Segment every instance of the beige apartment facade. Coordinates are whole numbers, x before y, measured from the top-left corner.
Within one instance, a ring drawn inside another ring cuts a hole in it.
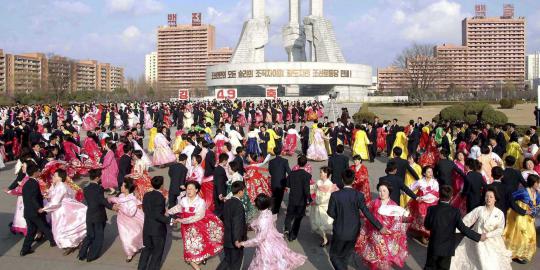
[[[6,58],[2,49],[0,49],[0,93],[2,93],[2,94],[6,93]]]

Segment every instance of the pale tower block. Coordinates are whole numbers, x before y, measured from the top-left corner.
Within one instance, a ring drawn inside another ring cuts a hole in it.
[[[252,3],[252,18],[255,19],[264,19],[265,17],[265,0],[253,0]]]

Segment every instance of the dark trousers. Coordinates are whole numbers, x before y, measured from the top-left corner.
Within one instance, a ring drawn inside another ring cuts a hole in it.
[[[428,253],[425,266],[424,265],[424,270],[446,270],[450,269],[451,261],[451,256],[432,256]]]
[[[332,154],[331,152],[331,155],[335,155],[336,153],[337,144],[337,140],[335,141],[332,140],[330,141],[329,142]]]
[[[40,231],[44,234],[46,239],[53,243],[54,243],[54,239],[49,224],[46,222],[44,214],[39,216],[29,218],[25,218],[27,225],[27,233],[25,237],[21,251],[26,252],[31,250],[31,247],[37,232]]]
[[[168,202],[168,207],[169,209],[177,205],[178,201],[177,202],[178,198],[177,197],[181,194],[177,194],[169,193]]]
[[[369,155],[370,161],[374,161],[374,160],[376,157],[377,153],[377,149],[376,142],[373,143],[369,145],[368,144]]]
[[[122,186],[123,186],[124,181],[125,177],[125,175],[120,175],[120,173],[117,177],[117,182],[118,186],[117,186],[116,190],[120,191]]]
[[[287,213],[286,213],[284,230],[289,232],[289,239],[293,240],[297,238],[301,223],[302,220],[305,214],[306,205],[297,206],[293,206],[289,205],[287,208]]]
[[[395,140],[395,137],[393,136],[387,136],[386,141],[386,152],[389,157],[392,153],[391,151],[392,151],[393,144]]]
[[[165,245],[166,236],[154,236],[145,235],[143,238],[143,243],[144,247],[141,253],[138,266],[138,270],[156,270],[161,268],[161,263]]]
[[[344,270],[348,269],[347,265],[350,257],[354,249],[356,241],[353,240],[349,241],[338,240],[332,237],[331,244],[329,254],[331,263],[335,270]]]
[[[307,151],[309,147],[309,140],[302,140],[301,143],[302,153],[303,155],[307,155]]]
[[[225,256],[216,269],[219,270],[240,270],[242,265],[243,259],[243,248],[240,249],[236,248],[224,248],[224,254]]]
[[[274,187],[276,188],[272,188],[272,196],[273,202],[272,213],[275,214],[279,214],[280,209],[283,198],[284,192],[284,188],[280,187]]]
[[[81,246],[78,257],[82,259],[94,260],[98,258],[100,255],[104,240],[104,230],[106,223],[104,222],[91,223],[87,222],[87,234]]]
[[[266,157],[268,153],[267,143],[262,143],[264,144],[259,144],[260,149],[263,157]]]

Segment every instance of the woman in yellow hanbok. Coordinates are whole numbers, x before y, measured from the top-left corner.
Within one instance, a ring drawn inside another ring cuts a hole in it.
[[[404,132],[404,128],[400,126],[396,135],[396,139],[395,140],[392,148],[392,152],[391,156],[392,158],[394,157],[393,150],[396,147],[400,147],[402,150],[401,158],[403,159],[407,159],[408,155],[408,147],[407,149],[408,140],[407,136]]]
[[[274,155],[274,153],[273,151],[276,146],[276,139],[278,139],[280,138],[273,129],[270,128],[266,131],[269,136],[269,140],[267,144],[267,152],[270,154]]]
[[[110,125],[110,112],[107,112],[106,115],[104,126],[107,127],[111,126]]]
[[[422,167],[418,164],[416,162],[416,157],[414,154],[410,154],[407,159],[409,163],[409,164],[419,177],[422,175]],[[416,181],[414,177],[407,171],[406,173],[404,182],[405,186],[410,187]],[[400,197],[400,206],[403,207],[407,206],[407,205],[411,198],[407,195],[403,193]]]
[[[506,156],[513,156],[516,160],[516,164],[515,162],[514,168],[520,170],[524,159],[523,150],[518,142],[513,141],[508,144],[507,144],[505,157]]]
[[[353,157],[357,155],[359,155],[360,156],[362,160],[367,160],[371,159],[369,157],[368,146],[370,142],[367,135],[365,131],[365,127],[362,126],[356,133],[355,136],[353,148]]]
[[[175,134],[176,136],[172,149],[175,154],[178,155],[182,152],[186,145],[186,141],[183,140],[184,133],[183,130],[177,130]]]
[[[540,177],[532,174],[527,177],[527,188],[522,188],[512,194],[514,200],[517,205],[525,211],[521,213],[518,213],[512,208],[508,210],[506,226],[503,233],[503,236],[507,249],[511,250],[513,259],[521,263],[527,263],[531,261],[537,250],[536,237],[535,218],[540,211]]]
[[[154,146],[155,148],[154,141],[154,140],[157,134],[157,129],[158,128],[154,127],[150,129],[150,134],[148,146],[148,152],[150,153],[154,151]]]

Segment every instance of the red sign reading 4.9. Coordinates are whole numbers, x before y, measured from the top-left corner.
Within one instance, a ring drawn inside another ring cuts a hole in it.
[[[184,101],[189,100],[189,90],[187,89],[181,89],[179,90],[178,91],[178,99]]]
[[[277,87],[267,87],[266,90],[266,99],[277,99],[278,97],[278,91]]]
[[[219,88],[215,90],[215,98],[218,100],[233,100],[237,98],[237,90],[236,88],[232,88],[226,89]]]

